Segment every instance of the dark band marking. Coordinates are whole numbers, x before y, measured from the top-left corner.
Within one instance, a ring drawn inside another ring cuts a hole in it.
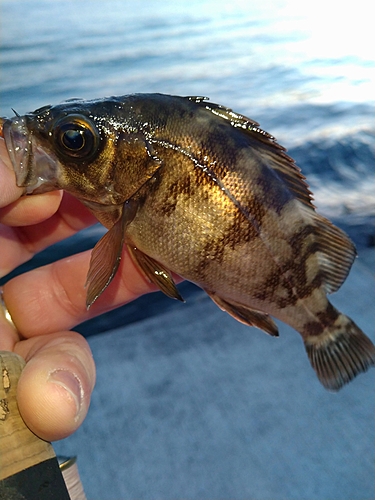
[[[325,310],[317,313],[316,315],[319,321],[317,322],[309,322],[304,325],[304,331],[305,335],[312,336],[318,336],[322,334],[325,329],[331,325],[333,325],[338,318],[340,314],[329,301]]]

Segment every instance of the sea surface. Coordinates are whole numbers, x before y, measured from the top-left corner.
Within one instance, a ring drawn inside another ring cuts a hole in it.
[[[308,178],[318,211],[345,229],[358,246],[374,246],[375,194],[375,156],[374,95],[375,81],[374,38],[371,17],[365,15],[367,2],[360,0],[354,5],[319,1],[311,3],[283,0],[255,2],[234,0],[229,2],[194,0],[179,2],[173,0],[132,2],[125,0],[96,1],[2,0],[0,4],[1,25],[0,94],[0,116],[12,116],[12,108],[21,114],[47,104],[56,103],[71,97],[91,98],[140,92],[157,92],[181,95],[204,95],[257,121],[285,147]],[[94,228],[37,256],[30,265],[39,265],[62,255],[80,250],[93,244],[102,232],[101,228]]]

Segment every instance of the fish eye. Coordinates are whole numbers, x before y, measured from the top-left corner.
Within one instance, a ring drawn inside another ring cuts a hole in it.
[[[91,158],[98,150],[100,143],[100,135],[94,124],[84,116],[80,115],[70,115],[63,118],[57,122],[54,128],[54,135],[56,147],[62,155],[78,160]]]

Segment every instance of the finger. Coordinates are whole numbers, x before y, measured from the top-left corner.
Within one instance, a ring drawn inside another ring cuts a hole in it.
[[[22,188],[17,187],[15,174],[12,166],[6,149],[4,140],[0,137],[0,207],[6,206],[13,202],[22,196],[23,192]]]
[[[51,217],[58,209],[63,195],[62,191],[53,191],[44,194],[28,196],[24,196],[10,204],[0,209],[0,223],[10,226],[27,226],[39,223]]]
[[[91,255],[91,251],[83,252],[15,277],[4,285],[4,299],[20,334],[26,338],[72,328],[79,323],[120,306],[144,294],[155,290],[155,286],[151,285],[131,259],[128,251],[124,249],[121,262],[115,277],[109,286],[87,312],[86,307],[86,294],[85,283]]]
[[[82,423],[87,413],[90,402],[90,398],[95,382],[95,366],[89,346],[83,337],[74,332],[60,332],[19,342],[15,347],[15,352],[24,358],[27,363],[19,379],[17,391],[17,400],[20,412],[28,427],[37,435],[45,440],[52,441],[64,438],[73,433]]]
[[[0,226],[0,247],[2,250],[0,264],[0,276],[4,276],[22,263],[28,260],[36,253],[53,244],[74,234],[78,231],[97,222],[94,216],[77,200],[66,193],[64,193],[58,210],[46,220],[37,224],[30,226],[14,228],[3,225]],[[58,196],[53,201],[58,202]],[[42,194],[41,198],[47,196]]]

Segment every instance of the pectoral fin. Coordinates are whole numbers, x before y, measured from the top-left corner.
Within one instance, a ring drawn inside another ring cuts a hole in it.
[[[121,217],[117,221],[99,241],[92,251],[89,269],[86,282],[87,291],[86,304],[88,310],[94,302],[111,282],[119,266],[124,240],[124,235],[127,225],[134,219],[138,206],[137,202],[130,200],[124,204]]]
[[[170,297],[184,302],[184,301],[177,289],[171,274],[165,267],[155,260],[137,249],[129,245],[128,248],[135,262],[138,266],[152,283],[159,287],[161,291]]]
[[[261,329],[272,336],[278,337],[279,336],[277,327],[273,320],[266,314],[249,308],[243,305],[225,300],[220,297],[213,292],[205,290],[212,300],[223,310],[232,316],[237,320],[249,326],[253,326]]]

